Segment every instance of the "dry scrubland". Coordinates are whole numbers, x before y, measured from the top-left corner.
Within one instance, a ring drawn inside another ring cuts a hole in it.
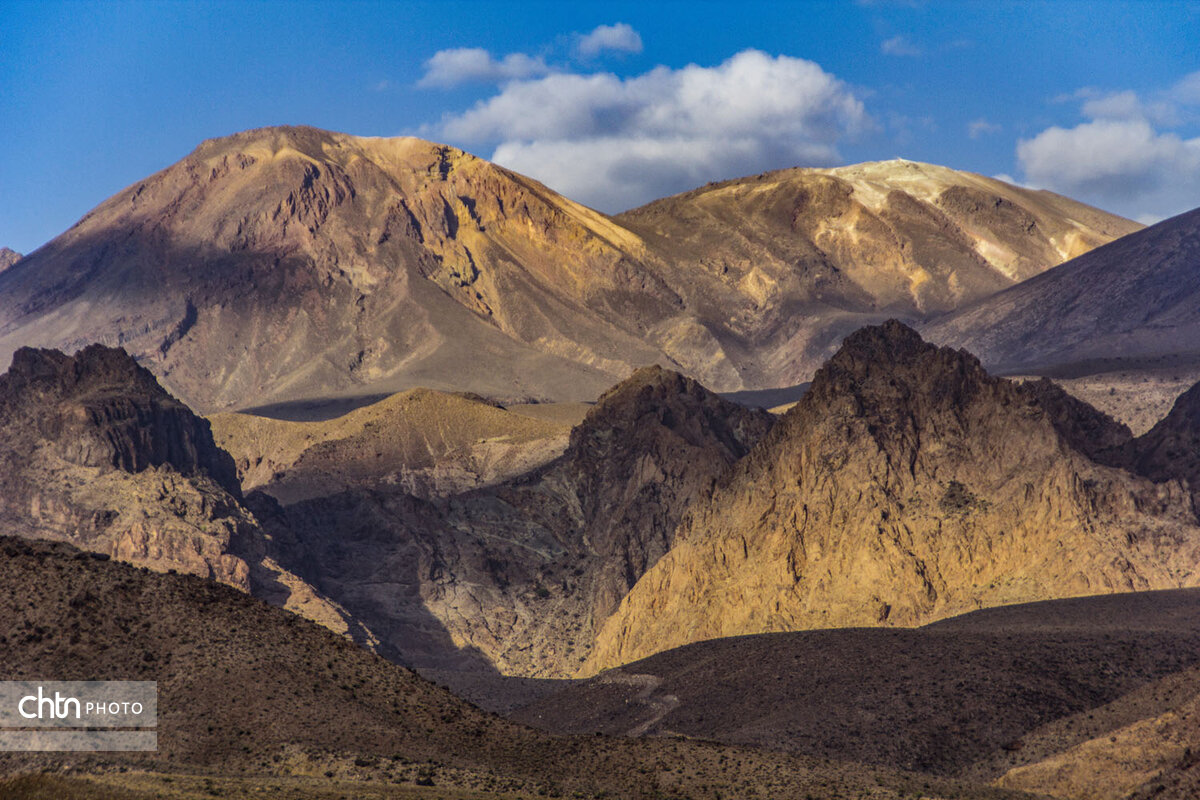
[[[458,796],[761,797],[798,796],[903,798],[924,795],[969,798],[1006,797],[1004,791],[969,787],[951,780],[676,739],[627,740],[602,737],[552,737],[482,712],[438,687],[306,621],[226,587],[190,576],[154,574],[54,544],[0,539],[0,608],[4,608],[0,672],[17,679],[47,674],[159,681],[159,752],[154,754],[5,754],[0,765],[7,772],[71,769],[96,776],[82,779],[118,789],[111,795],[89,788],[93,796],[136,797],[157,787],[202,787],[205,776],[237,793],[251,786],[296,785],[300,797],[319,797],[348,789],[365,797],[393,786],[419,797],[421,782]],[[34,779],[20,791],[56,791],[58,777]]]

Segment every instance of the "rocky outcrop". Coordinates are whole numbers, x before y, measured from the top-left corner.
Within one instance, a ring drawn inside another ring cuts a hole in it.
[[[2,272],[10,267],[22,258],[22,254],[5,247],[0,247],[0,272]]]
[[[78,547],[161,572],[176,571],[223,582],[306,616],[369,646],[373,637],[342,609],[266,557],[267,542],[257,520],[243,502],[232,457],[215,444],[208,423],[162,389],[152,374],[123,351],[93,344],[70,357],[54,350],[19,349],[8,372],[0,377],[0,533],[68,542]]]
[[[1196,585],[1200,580],[1200,535],[1189,496],[1178,482],[1155,483],[1094,462],[1072,443],[1089,424],[1059,424],[1040,402],[1041,392],[989,376],[969,353],[928,345],[910,328],[891,322],[856,332],[817,374],[808,393],[734,470],[727,481],[685,514],[671,551],[641,578],[600,632],[586,671],[623,663],[687,642],[738,634],[840,626],[913,625],[990,605],[1109,592]]]
[[[1042,378],[1022,384],[1022,390],[1035,399],[1037,403],[1046,413],[1056,430],[1071,447],[1092,459],[1110,463],[1105,453],[1124,446],[1134,439],[1129,427],[1074,396],[1049,379]]]
[[[57,457],[80,467],[109,467],[133,474],[154,467],[170,466],[184,476],[207,476],[236,498],[241,494],[233,459],[214,443],[209,423],[164,391],[152,374],[121,350],[93,344],[70,357],[58,351],[24,348],[16,352],[8,372],[0,377],[0,402],[10,435],[20,434],[20,428],[40,436]]]
[[[523,477],[449,497],[420,500],[397,488],[379,486],[306,499],[283,509],[300,542],[278,557],[368,624],[396,659],[422,668],[495,669],[516,675],[569,676],[588,653],[595,630],[642,573],[669,549],[681,513],[693,500],[709,493],[728,467],[747,452],[769,429],[773,417],[722,400],[694,381],[667,370],[648,367],[607,392],[574,431],[563,457]]]
[[[1109,454],[1109,459],[1157,482],[1180,480],[1186,482],[1200,509],[1200,382],[1178,397],[1169,413],[1146,433]]]
[[[160,570],[175,569],[216,579],[250,591],[248,559],[258,547],[256,523],[239,503],[240,492],[232,459],[214,444],[208,424],[161,389],[154,377],[121,350],[92,345],[70,357],[56,351],[26,348],[16,352],[11,369],[0,378],[0,514],[7,533],[61,540]]]
[[[750,410],[721,399],[697,382],[672,371],[653,367],[641,369],[602,396],[582,424],[574,428],[564,460],[542,480],[569,485],[574,496],[568,504],[580,510],[582,528],[574,537],[587,543],[599,572],[591,572],[591,618],[597,622],[607,616],[643,573],[669,549],[681,514],[692,501],[708,493],[728,467],[742,457],[768,432],[775,419],[766,411]]]

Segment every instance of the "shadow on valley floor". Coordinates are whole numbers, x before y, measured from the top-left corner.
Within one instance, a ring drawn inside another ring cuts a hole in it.
[[[811,384],[809,381],[790,386],[759,390],[746,390],[718,394],[723,398],[747,407],[769,409],[796,402],[806,393]]]
[[[280,420],[296,422],[307,422],[326,421],[342,416],[360,408],[371,405],[389,397],[392,393],[377,393],[342,397],[328,397],[276,403],[241,409],[240,413]]]
[[[1029,367],[998,365],[988,368],[996,375],[1034,375],[1047,377],[1057,380],[1067,380],[1114,372],[1138,372],[1174,369],[1188,371],[1200,369],[1200,352],[1181,352],[1176,353],[1138,357],[1097,358]]]
[[[984,610],[917,629],[844,629],[758,635],[706,641],[668,651],[568,686],[511,714],[513,719],[559,733],[679,735],[954,776],[987,759],[990,780],[1017,762],[1022,735],[1046,723],[1100,706],[1153,681],[1200,663],[1200,590],[1188,589],[1052,601]]]
[[[374,650],[392,662],[415,669],[438,669],[488,676],[499,676],[491,661],[472,645],[460,646],[439,619],[428,610],[422,591],[422,572],[435,577],[445,573],[444,557],[434,532],[436,514],[429,503],[404,493],[386,493],[360,490],[343,492],[284,508],[258,491],[251,496],[256,514],[271,538],[270,555],[284,567],[342,606],[352,616],[354,625],[366,627],[379,641]]]

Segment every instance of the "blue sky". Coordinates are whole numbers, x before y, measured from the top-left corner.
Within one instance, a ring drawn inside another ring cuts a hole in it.
[[[1200,205],[1200,4],[1156,2],[866,2],[812,3],[622,2],[64,3],[0,0],[0,243],[27,253],[67,228],[89,209],[125,186],[183,157],[203,139],[269,124],[307,124],[362,135],[419,135],[459,146],[533,176],[575,198],[611,212],[713,180],[793,165],[829,165],[900,156],[990,174],[1057,191],[1148,222]]]

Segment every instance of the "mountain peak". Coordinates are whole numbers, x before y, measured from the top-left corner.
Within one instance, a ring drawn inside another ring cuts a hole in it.
[[[185,159],[111,197],[61,236],[0,274],[0,359],[23,344],[73,350],[93,340],[122,345],[201,411],[333,396],[392,393],[422,384],[507,398],[590,399],[637,363],[671,363],[720,392],[803,383],[830,354],[829,343],[881,314],[922,318],[997,291],[1125,231],[1135,223],[979,176],[912,162],[886,163],[877,179],[866,165],[828,170],[789,170],[720,183],[611,218],[582,206],[533,180],[451,147],[410,137],[370,139],[297,125],[254,129],[203,143]]]
[[[1200,539],[1190,501],[1178,483],[1162,485],[1090,461],[1088,454],[1121,442],[1129,432],[1080,403],[1068,403],[1043,386],[1027,387],[988,375],[970,353],[927,344],[910,327],[891,321],[856,332],[817,374],[808,393],[707,498],[692,506],[681,522],[673,548],[646,573],[604,625],[588,663],[595,668],[630,661],[663,648],[707,638],[813,627],[919,624],[982,606],[1074,595],[1200,584],[1195,558]]]
[[[830,362],[835,364],[860,362],[867,363],[902,363],[914,360],[937,350],[935,346],[926,343],[915,330],[897,319],[890,319],[878,325],[865,326],[845,338],[841,347]]]
[[[185,476],[203,472],[234,497],[241,495],[233,460],[215,445],[207,421],[199,418],[160,386],[155,378],[122,349],[93,344],[70,356],[54,349],[21,348],[15,352],[11,368],[0,377],[0,405],[7,422],[0,427],[0,438],[13,452],[28,452],[46,440],[52,442],[56,453],[69,462],[88,467],[114,468],[132,473],[168,463]]]
[[[15,251],[7,247],[0,247],[0,273],[12,266],[23,257],[21,253]]]
[[[609,452],[617,443],[609,440],[613,430],[628,430],[633,438],[640,439],[664,429],[692,445],[707,446],[716,441],[736,458],[746,454],[752,442],[763,436],[773,420],[767,412],[753,411],[720,397],[695,380],[677,372],[655,365],[637,369],[626,379],[603,394],[581,424],[572,430],[570,452],[592,451],[595,457],[611,458],[619,455],[617,451]],[[633,448],[626,442],[615,448]]]
[[[793,411],[798,414],[803,406],[819,407],[853,398],[859,413],[871,410],[884,415],[900,407],[913,414],[922,408],[941,408],[965,402],[986,386],[999,391],[1002,382],[988,375],[974,356],[967,352],[929,344],[912,328],[894,319],[881,324],[865,327],[847,337],[838,351],[815,375],[806,398]]]

